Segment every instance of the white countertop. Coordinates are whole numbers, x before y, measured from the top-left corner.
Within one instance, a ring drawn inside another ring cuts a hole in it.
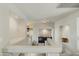
[[[62,48],[57,46],[20,46],[16,45],[18,46],[10,46],[6,47],[7,51],[10,52],[24,52],[37,53],[49,53],[47,52],[51,53],[49,52],[58,53],[62,51]]]

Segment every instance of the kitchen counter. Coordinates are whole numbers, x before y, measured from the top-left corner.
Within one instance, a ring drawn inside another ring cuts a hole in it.
[[[7,52],[20,53],[20,52],[25,53],[47,53],[49,55],[59,55],[59,54],[62,50],[62,48],[57,46],[9,46],[7,47],[6,48]]]

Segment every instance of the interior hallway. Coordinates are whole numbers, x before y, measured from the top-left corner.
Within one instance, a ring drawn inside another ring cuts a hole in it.
[[[11,4],[7,4],[3,3],[5,4],[0,4],[0,55],[7,56],[5,55],[10,56],[55,56],[53,55],[58,56],[79,56],[79,10],[78,8],[74,8],[79,6],[79,4],[70,4],[54,3],[48,3],[50,4],[44,3],[46,4],[42,3],[39,3],[35,4],[31,3],[27,4],[28,3],[24,4],[26,3],[20,4],[22,3],[16,4],[18,3]]]

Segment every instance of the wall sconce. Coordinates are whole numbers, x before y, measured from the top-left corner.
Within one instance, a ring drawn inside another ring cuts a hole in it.
[[[31,29],[32,31],[32,24],[31,23],[27,23],[27,31],[28,33]]]

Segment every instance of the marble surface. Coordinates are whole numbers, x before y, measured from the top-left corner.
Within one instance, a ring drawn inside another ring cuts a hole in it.
[[[47,52],[51,53],[49,52],[56,53],[60,53],[62,50],[62,48],[57,46],[9,46],[5,48],[8,50],[6,51],[11,52],[24,52],[37,53],[49,53]]]

